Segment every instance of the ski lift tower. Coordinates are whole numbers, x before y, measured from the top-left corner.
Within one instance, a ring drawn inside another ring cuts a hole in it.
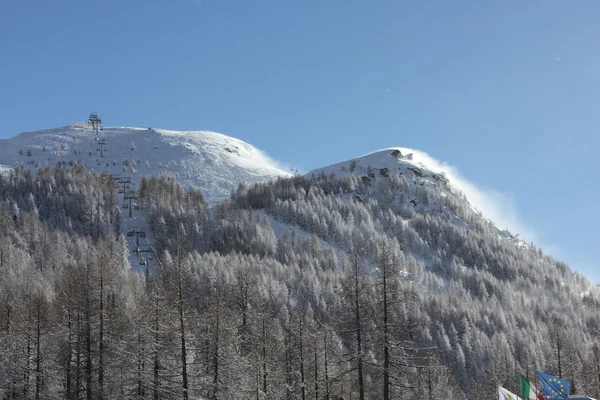
[[[104,158],[104,152],[108,150],[104,150],[104,146],[106,146],[106,139],[102,138],[97,140],[97,145],[99,146],[98,151],[100,151],[100,157]]]
[[[129,217],[130,218],[132,218],[132,200],[138,199],[135,191],[133,190],[129,190],[131,191],[126,191],[124,194],[124,201],[130,200],[129,201],[129,203],[124,203],[123,206],[128,209]]]
[[[133,228],[127,232],[127,237],[136,236],[136,241],[135,248],[131,251],[138,253],[142,250],[140,250],[140,245],[139,241],[140,237],[142,238],[146,238],[146,233],[145,228],[141,227],[135,227]],[[146,250],[149,251],[151,250]]]
[[[93,130],[95,130],[97,135],[98,135],[102,121],[98,114],[94,112],[93,112],[91,113],[90,113],[88,121],[91,126]]]
[[[128,191],[126,190],[131,188],[131,181],[129,177],[126,178],[122,178],[118,179],[118,183],[123,186],[122,187],[121,189],[119,186],[119,193],[123,193],[124,194]]]
[[[152,254],[156,252],[152,246],[148,246],[140,247],[138,246],[132,250],[135,253],[137,253],[138,264],[145,267],[145,272],[147,281],[149,279],[150,265],[150,260],[153,260]]]

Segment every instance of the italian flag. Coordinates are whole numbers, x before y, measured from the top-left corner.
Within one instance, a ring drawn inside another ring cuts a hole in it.
[[[521,382],[521,391],[520,395],[522,399],[533,400],[544,400],[544,398],[537,389],[527,378],[520,374]]]

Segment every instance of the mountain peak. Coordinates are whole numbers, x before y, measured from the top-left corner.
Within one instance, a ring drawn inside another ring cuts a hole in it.
[[[406,176],[410,179],[423,181],[434,180],[442,183],[449,188],[451,185],[444,169],[425,153],[413,149],[401,147],[393,147],[380,150],[349,160],[341,162],[322,168],[315,169],[306,175],[311,176],[324,175],[328,176],[332,174],[339,177],[348,176],[364,176],[375,178],[378,176],[386,177],[395,172]]]
[[[105,127],[97,134],[83,122],[63,127],[23,133],[11,138],[0,140],[0,164],[11,166],[21,162],[32,169],[61,162],[70,163],[82,162],[89,170],[112,173],[116,175],[131,174],[134,180],[143,175],[155,175],[165,173],[176,174],[183,186],[194,186],[201,189],[208,202],[216,202],[228,198],[232,189],[242,182],[253,183],[291,174],[281,168],[264,153],[244,141],[215,132],[205,131],[179,131],[149,128],[125,127]]]
[[[387,178],[396,173],[406,178],[413,187],[412,195],[415,208],[423,212],[442,209],[441,205],[435,204],[425,207],[417,201],[417,188],[426,188],[440,193],[442,197],[452,196],[459,199],[469,209],[491,223],[496,227],[498,235],[502,238],[514,240],[521,246],[526,246],[525,242],[516,239],[518,235],[513,235],[514,232],[525,233],[520,229],[514,229],[518,224],[511,224],[507,226],[505,216],[502,211],[502,207],[498,206],[497,200],[478,187],[461,176],[456,168],[435,159],[423,151],[402,147],[390,147],[355,158],[310,171],[307,177],[326,176],[334,176],[338,177],[357,176],[364,180],[377,182]]]

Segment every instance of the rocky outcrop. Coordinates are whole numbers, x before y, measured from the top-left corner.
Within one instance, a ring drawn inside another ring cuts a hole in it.
[[[402,159],[403,157],[403,156],[400,150],[396,149],[397,150],[393,150],[391,154],[392,156],[398,159]]]
[[[420,168],[412,166],[411,166],[407,168],[407,169],[413,172],[417,177],[421,177],[423,176],[423,172]]]

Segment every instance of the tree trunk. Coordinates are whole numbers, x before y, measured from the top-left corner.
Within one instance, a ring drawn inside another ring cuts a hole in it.
[[[306,393],[305,386],[306,388],[305,381],[305,374],[304,359],[303,332],[304,326],[303,328],[303,324],[301,321],[300,328],[300,361],[301,383],[301,392],[302,400],[305,400]]]
[[[23,394],[25,399],[28,399],[29,393],[30,378],[31,368],[30,364],[31,362],[31,330],[32,322],[31,311],[31,307],[28,303],[28,315],[26,337],[27,335],[26,342],[27,340],[26,349],[26,368],[24,372],[24,377]]]
[[[72,351],[72,338],[71,315],[71,302],[69,297],[67,308],[67,325],[68,329],[67,344],[67,353],[65,369],[66,371],[66,398],[70,399],[72,394],[71,381],[71,373]]]
[[[153,394],[153,400],[159,400],[159,307],[158,309],[159,304],[158,295],[156,295],[155,314],[154,351],[154,371]]]
[[[29,395],[28,393],[29,391],[30,369],[31,347],[30,338],[30,334],[28,331],[27,335],[26,358],[26,369],[24,372],[24,379],[23,394],[25,399],[27,399]]]
[[[178,248],[178,284],[179,310],[181,345],[182,374],[183,399],[188,400],[188,387],[187,364],[186,339],[185,336],[184,310],[183,297],[182,279],[181,272],[181,256]]]
[[[104,353],[105,349],[104,336],[104,286],[103,265],[101,261],[100,270],[100,317],[99,334],[99,338],[98,381],[98,398],[101,400],[104,398]]]
[[[211,355],[210,337],[209,334],[209,325],[207,324],[205,328],[205,340],[204,344],[205,362],[206,367],[205,368],[205,372],[207,375],[210,373]]]
[[[355,258],[353,267],[354,269],[354,287],[355,291],[354,295],[355,299],[355,324],[356,330],[357,352],[357,367],[358,373],[359,395],[359,400],[365,400],[364,384],[363,371],[363,364],[361,328],[360,310],[359,299],[359,261]]]
[[[433,400],[432,389],[432,379],[431,368],[427,368],[428,372],[428,388],[429,400]]]
[[[598,382],[597,380],[596,397],[600,399],[600,350],[596,347],[594,350],[596,362],[596,371]]]
[[[241,345],[242,349],[242,354],[243,356],[247,355],[248,351],[248,342],[247,333],[248,305],[248,284],[246,276],[243,276],[244,281],[240,288],[240,294],[242,317]]]
[[[388,323],[388,315],[387,292],[387,274],[384,267],[382,268],[383,272],[382,274],[383,282],[383,288],[384,326],[384,353],[383,376],[384,381],[383,396],[383,400],[390,400],[390,391],[389,368],[389,361],[390,357],[389,350]]]
[[[77,313],[77,335],[76,358],[76,382],[75,395],[75,399],[79,399],[80,395],[81,387],[82,376],[81,367],[81,322],[80,311],[78,308]]]
[[[219,387],[218,382],[219,378],[218,373],[219,375],[219,339],[220,321],[219,310],[217,310],[216,317],[215,339],[213,358],[213,399],[218,399],[218,391]]]
[[[326,332],[324,339],[324,363],[325,385],[325,400],[330,400],[330,391],[329,382],[328,361],[327,340],[327,334]]]
[[[39,400],[40,396],[41,380],[41,355],[40,350],[41,322],[40,320],[41,316],[40,307],[41,309],[40,299],[37,302],[37,313],[36,336],[36,383],[35,396],[36,400]]]
[[[319,400],[319,385],[318,366],[318,359],[316,347],[315,346],[314,357],[314,370],[315,390],[315,400]]]
[[[90,303],[89,292],[86,296],[86,362],[86,400],[92,400],[93,396],[92,389],[92,338],[91,315],[91,305]]]
[[[289,330],[286,329],[284,342],[285,348],[285,362],[286,384],[286,399],[290,400],[291,396],[291,386],[292,382],[291,371],[291,359],[290,348],[289,350],[290,345]]]
[[[559,378],[563,379],[562,378],[562,374],[561,355],[561,346],[560,333],[557,327],[556,334],[557,353],[558,363],[558,368]]]
[[[139,348],[138,353],[137,384],[138,388],[137,392],[139,397],[142,398],[144,397],[143,382],[143,367],[144,369],[143,360],[143,351],[144,351],[142,338],[141,335],[141,331],[138,327],[138,344]]]
[[[267,397],[267,374],[266,353],[266,337],[265,322],[263,318],[262,323],[262,333],[263,337],[262,344],[262,356],[263,366],[262,364],[263,374],[262,378],[263,382],[263,392]]]

